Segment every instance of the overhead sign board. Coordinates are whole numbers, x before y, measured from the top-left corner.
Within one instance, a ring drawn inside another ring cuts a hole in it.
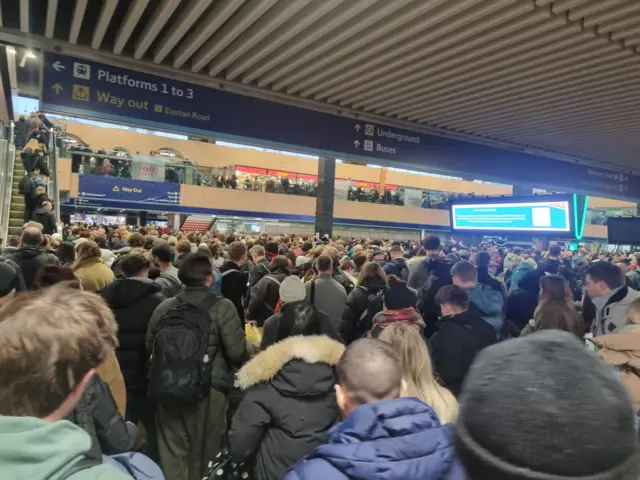
[[[175,183],[139,180],[89,175],[81,175],[79,179],[78,196],[78,202],[85,204],[92,204],[107,200],[111,201],[134,202],[170,205],[180,205],[180,185]]]
[[[449,172],[466,177],[529,185],[551,189],[635,200],[640,200],[640,177],[510,150],[506,150],[344,117],[274,102],[73,57],[47,52],[44,56],[42,106],[44,110],[135,124],[154,128],[294,149],[311,153],[363,159],[412,168]]]

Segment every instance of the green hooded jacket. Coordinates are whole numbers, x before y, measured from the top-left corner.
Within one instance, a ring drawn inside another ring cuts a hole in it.
[[[73,464],[82,459],[91,447],[91,440],[88,434],[79,427],[65,420],[52,423],[41,419],[30,417],[14,417],[0,416],[0,477],[4,480],[58,480]],[[116,468],[105,463],[78,472],[71,476],[69,480],[131,480],[130,476],[122,473]]]

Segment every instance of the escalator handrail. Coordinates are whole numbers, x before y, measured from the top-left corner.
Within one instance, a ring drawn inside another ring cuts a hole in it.
[[[0,217],[0,236],[6,244],[9,231],[10,215],[13,190],[13,177],[15,164],[16,150],[14,136],[14,122],[12,120],[9,126],[9,133],[7,141],[6,161],[3,166],[4,170],[1,177],[1,189],[5,196],[2,202],[2,211]]]

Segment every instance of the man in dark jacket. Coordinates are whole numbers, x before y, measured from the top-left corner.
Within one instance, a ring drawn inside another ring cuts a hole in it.
[[[42,203],[41,207],[35,210],[31,219],[43,225],[43,234],[52,235],[57,232],[56,217],[53,211],[53,205],[50,201],[46,201]]]
[[[431,338],[429,342],[431,356],[434,368],[444,386],[448,388],[455,396],[459,395],[464,380],[477,353],[485,347],[496,342],[496,335],[494,329],[473,310],[469,310],[469,298],[466,290],[456,285],[442,287],[436,296],[436,302],[441,306],[442,316],[438,324],[438,330]]]
[[[389,480],[437,479],[460,480],[466,478],[453,450],[450,425],[442,425],[432,408],[416,398],[401,398],[406,385],[402,379],[402,365],[398,355],[391,345],[376,339],[361,339],[348,346],[337,367],[336,399],[344,421],[331,429],[327,444],[319,446],[285,476],[285,480],[335,480],[383,478]]]
[[[562,262],[560,258],[562,250],[560,245],[554,244],[549,247],[548,255],[547,259],[543,260],[538,266],[538,270],[543,274],[538,276],[544,275],[545,273],[555,275],[557,275],[560,266]]]
[[[398,277],[403,281],[407,281],[409,277],[409,269],[405,260],[402,247],[400,246],[393,246],[390,250],[390,254],[391,258],[389,262],[384,266],[384,270],[387,275],[393,274]]]
[[[266,253],[265,248],[261,245],[256,245],[251,248],[251,253],[253,264],[249,274],[249,291],[254,286],[266,275],[270,272],[269,268],[270,262],[266,257]]]
[[[21,239],[21,246],[17,251],[8,255],[7,259],[13,261],[20,267],[25,283],[27,289],[33,289],[36,275],[40,268],[46,264],[52,264],[59,265],[59,260],[53,252],[41,247],[43,236],[40,230],[34,227],[27,227],[23,232]]]
[[[247,292],[247,273],[243,272],[242,269],[246,262],[247,250],[245,244],[239,241],[234,241],[229,245],[228,252],[229,260],[220,267],[220,271],[222,279],[221,291],[222,295],[233,303],[237,311],[244,328],[245,315],[244,314],[243,300]]]
[[[435,296],[440,288],[452,283],[451,271],[452,263],[444,259],[440,255],[441,243],[439,237],[432,235],[428,235],[425,239],[423,244],[427,254],[426,258],[418,262],[412,263],[409,271],[408,286],[418,292],[418,311],[422,315],[426,325],[424,334],[427,339],[435,332],[438,319],[440,315],[440,310],[435,301]]]
[[[147,353],[152,353],[159,322],[168,312],[183,303],[206,309],[210,320],[208,359],[211,364],[210,387],[208,393],[194,403],[172,407],[158,404],[157,411],[158,444],[162,468],[166,477],[177,480],[188,480],[205,476],[208,463],[221,448],[226,425],[227,394],[233,386],[232,368],[238,368],[249,358],[241,322],[232,302],[211,290],[214,280],[210,257],[195,253],[184,256],[179,266],[179,278],[185,287],[176,297],[164,300],[156,309],[150,321],[146,339]]]
[[[148,259],[141,255],[128,255],[121,260],[123,278],[117,279],[103,290],[102,294],[115,316],[118,327],[118,337],[119,345],[115,351],[125,383],[127,398],[126,418],[133,423],[142,422],[147,430],[147,452],[152,458],[156,458],[155,424],[153,404],[147,398],[148,356],[146,352],[145,342],[148,325],[155,309],[166,298],[162,295],[160,286],[148,278],[150,263]]]

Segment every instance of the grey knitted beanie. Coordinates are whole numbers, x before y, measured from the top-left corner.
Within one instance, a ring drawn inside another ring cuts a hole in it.
[[[456,450],[471,479],[503,480],[520,479],[561,480],[635,480],[639,478],[638,455],[633,409],[625,389],[615,376],[615,372],[604,364],[572,334],[550,329],[519,339],[509,340],[483,350],[478,356],[467,377],[460,400],[460,414],[455,428]]]

